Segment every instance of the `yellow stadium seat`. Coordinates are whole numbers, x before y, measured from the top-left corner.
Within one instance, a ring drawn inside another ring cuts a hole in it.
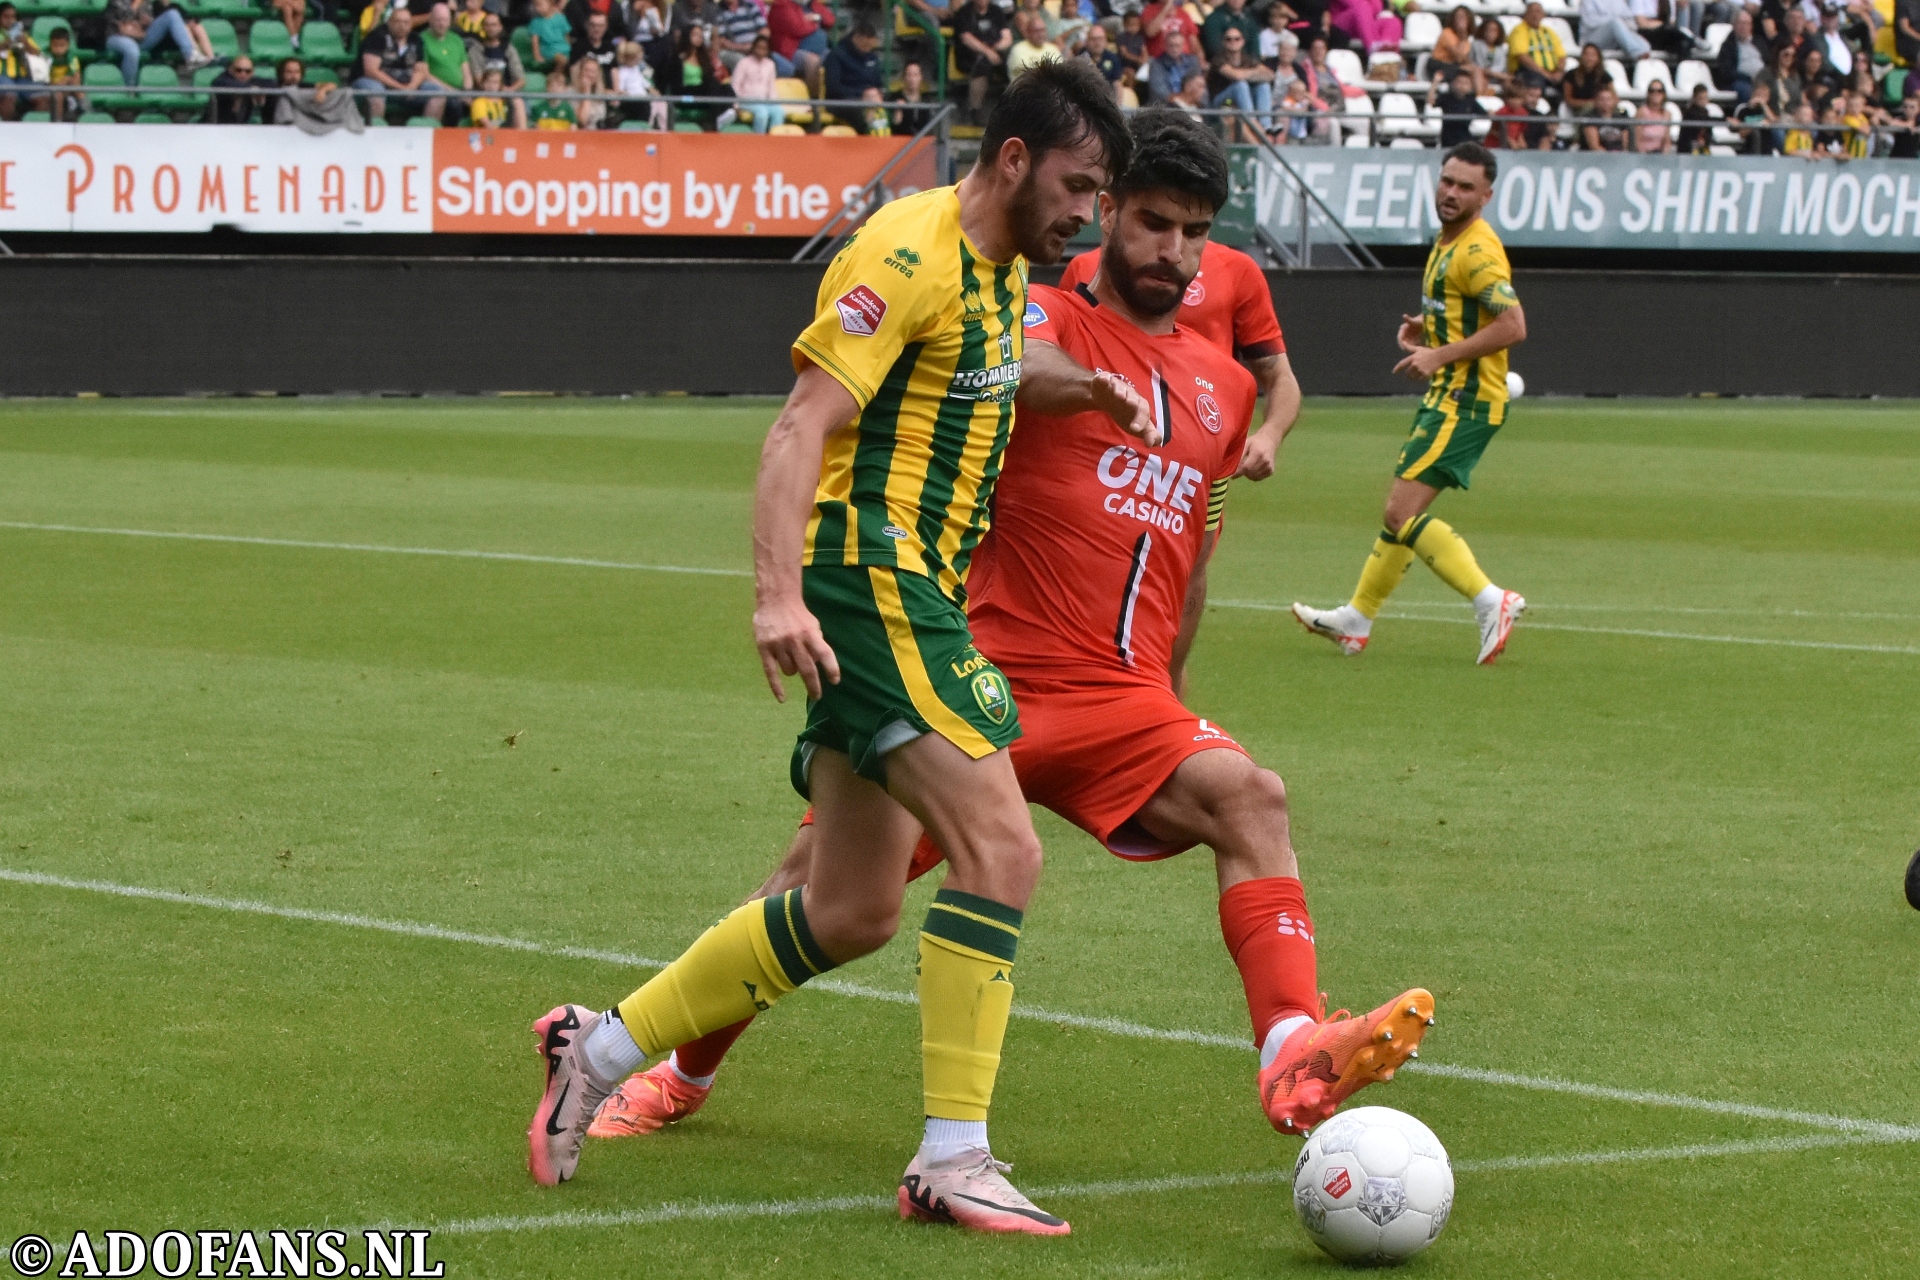
[[[812,96],[804,80],[791,77],[776,79],[774,97],[779,100],[794,101],[806,101]],[[810,122],[813,118],[813,109],[807,106],[787,108],[786,119],[790,122],[803,123]]]
[[[858,131],[850,126],[840,124],[824,126],[820,132],[821,136],[833,136],[837,137],[852,136],[858,136]]]
[[[789,123],[782,123],[770,127],[767,132],[769,136],[806,136],[806,131],[801,126]]]

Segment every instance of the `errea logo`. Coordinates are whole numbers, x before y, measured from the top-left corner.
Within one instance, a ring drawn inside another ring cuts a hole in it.
[[[884,261],[885,265],[897,270],[907,278],[912,278],[914,274],[913,268],[921,263],[920,254],[908,247],[897,247]]]

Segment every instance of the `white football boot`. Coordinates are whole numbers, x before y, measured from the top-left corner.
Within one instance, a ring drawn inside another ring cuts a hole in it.
[[[1370,634],[1371,621],[1349,604],[1330,610],[1318,610],[1297,602],[1291,606],[1292,614],[1301,627],[1313,634],[1321,636],[1335,643],[1343,654],[1350,656],[1359,654],[1366,647]]]

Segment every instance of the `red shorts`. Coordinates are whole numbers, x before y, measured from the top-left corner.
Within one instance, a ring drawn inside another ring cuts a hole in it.
[[[1117,856],[1140,861],[1170,857],[1192,846],[1165,844],[1131,821],[1185,759],[1202,751],[1223,748],[1247,754],[1223,729],[1191,712],[1164,686],[1010,678],[1023,732],[1009,749],[1020,785],[1028,801],[1042,805],[1091,834]],[[944,861],[944,855],[924,834],[914,854],[908,878],[917,878]]]

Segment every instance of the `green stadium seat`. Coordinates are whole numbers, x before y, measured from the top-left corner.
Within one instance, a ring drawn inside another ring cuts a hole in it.
[[[88,91],[88,101],[94,113],[109,113],[122,110],[138,110],[141,104],[138,97],[124,92],[125,84],[119,67],[111,62],[98,62],[84,68],[81,87]]]
[[[406,121],[406,127],[431,128],[441,128],[440,122],[428,116],[421,115],[413,117]]]
[[[531,93],[546,91],[548,78],[545,73],[536,71],[526,71],[523,91]]]
[[[196,87],[205,87],[225,72],[225,65],[211,65],[200,68],[193,73],[191,83]]]
[[[33,20],[30,34],[33,41],[44,51],[54,30],[67,29],[71,38],[73,25],[67,16],[52,14],[43,14]]]
[[[44,15],[61,15],[71,17],[100,14],[104,12],[106,5],[104,0],[42,0],[31,6],[21,6],[23,14],[30,8],[34,12]]]
[[[248,50],[258,65],[263,59],[276,64],[285,58],[297,56],[288,30],[284,23],[276,19],[255,21],[252,25],[248,35]]]
[[[134,117],[133,124],[174,124],[172,117],[162,112],[147,111],[138,114]]]
[[[755,131],[750,124],[734,123],[724,127],[718,132],[733,134],[751,134]]]
[[[302,29],[300,52],[304,62],[343,67],[353,61],[337,27],[325,22],[309,21]]]
[[[626,120],[619,125],[619,131],[652,131],[650,122],[639,120]]]
[[[98,111],[89,111],[81,114],[75,123],[88,124],[116,124],[117,120],[112,114]]]
[[[699,124],[685,121],[679,121],[674,126],[674,133],[700,133],[705,132]]]
[[[372,118],[367,121],[368,127],[376,127],[380,128],[389,127],[387,121],[383,118]]]
[[[519,55],[524,67],[532,67],[534,58],[531,34],[526,27],[522,26],[514,29],[511,35],[510,42]]]
[[[224,17],[207,17],[200,20],[215,56],[223,61],[238,55],[241,51],[239,36],[232,22]]]
[[[303,74],[303,84],[310,87],[322,84],[330,84],[337,85],[341,82],[339,73],[332,68],[321,66],[307,66]]]
[[[187,110],[196,104],[195,97],[183,94],[168,95],[145,93],[138,96],[137,108],[143,115]],[[150,64],[141,68],[137,84],[143,87],[164,88],[177,87],[180,83],[177,72],[170,66]],[[204,107],[205,98],[200,96],[197,104]]]
[[[1908,69],[1893,68],[1886,73],[1884,84],[1885,101],[1891,106],[1896,106],[1902,101],[1905,83],[1910,73]]]
[[[50,123],[52,119],[50,112],[42,111],[27,111],[20,116],[20,122],[27,123]]]

